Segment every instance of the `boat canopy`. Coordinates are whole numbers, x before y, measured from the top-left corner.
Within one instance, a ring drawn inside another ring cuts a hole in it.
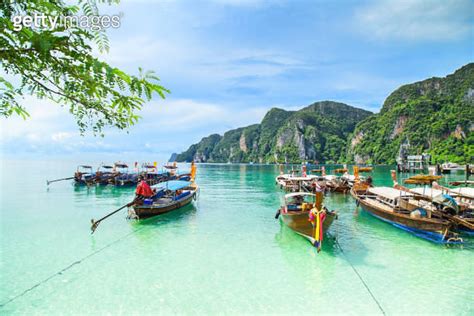
[[[287,199],[297,196],[313,196],[314,198],[315,194],[307,192],[296,192],[294,193],[290,193],[285,195],[285,199]]]
[[[123,163],[115,163],[115,167],[122,168],[128,168],[128,165],[127,165]]]
[[[152,186],[151,188],[159,190],[164,190],[164,189],[172,191],[174,191],[182,189],[191,185],[191,182],[189,181],[173,180],[169,181],[166,181]]]
[[[368,189],[368,192],[375,195],[392,200],[393,200],[402,196],[413,196],[410,193],[403,191],[390,187],[374,187]]]
[[[433,197],[441,195],[443,192],[440,190],[435,189],[431,188],[424,188],[418,187],[420,188],[414,188],[409,190],[417,194],[427,197]]]
[[[80,168],[88,169],[92,169],[92,166],[86,165],[79,165]]]
[[[101,168],[112,169],[113,167],[114,166],[107,165],[103,165],[99,167]]]
[[[288,181],[308,181],[313,180],[319,177],[317,176],[309,175],[306,177],[295,177],[291,176],[285,177],[281,177],[281,179]]]
[[[454,192],[455,192],[461,196],[466,196],[464,197],[473,198],[474,200],[474,188],[466,187],[461,187],[459,188],[449,189]]]

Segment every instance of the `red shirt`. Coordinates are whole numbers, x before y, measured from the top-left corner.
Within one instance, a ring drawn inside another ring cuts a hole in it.
[[[139,195],[146,197],[151,197],[155,194],[154,193],[150,187],[147,182],[142,180],[138,185],[136,189],[136,194]]]

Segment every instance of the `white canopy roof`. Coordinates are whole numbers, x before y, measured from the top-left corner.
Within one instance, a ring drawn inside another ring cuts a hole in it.
[[[410,189],[410,191],[428,197],[432,197],[439,196],[443,192],[440,190],[427,187],[425,188],[420,187],[416,188]]]
[[[285,199],[286,199],[297,196],[313,196],[314,198],[315,194],[307,192],[296,192],[294,193],[290,193],[285,195]]]
[[[450,190],[454,192],[462,196],[470,197],[468,198],[474,198],[474,188],[468,187],[461,187],[459,188],[455,188]]]
[[[400,197],[401,196],[409,196],[413,195],[407,192],[403,191],[390,187],[374,187],[368,189],[368,192],[372,193],[372,194],[380,196],[388,199],[392,199],[392,200]]]
[[[316,176],[309,175],[306,177],[295,177],[289,176],[291,177],[285,177],[284,180],[287,181],[310,181],[316,179],[314,178],[319,178]]]

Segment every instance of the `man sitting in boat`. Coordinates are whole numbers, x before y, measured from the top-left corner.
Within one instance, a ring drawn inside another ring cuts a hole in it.
[[[136,198],[144,199],[146,198],[150,198],[155,195],[155,192],[153,191],[145,180],[143,176],[140,176],[139,178],[139,182],[136,189]]]

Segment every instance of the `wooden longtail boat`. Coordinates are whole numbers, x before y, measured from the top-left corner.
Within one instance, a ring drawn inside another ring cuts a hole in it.
[[[282,222],[295,232],[309,240],[313,246],[317,247],[319,252],[323,239],[323,235],[329,228],[332,223],[337,217],[337,213],[334,211],[330,211],[326,208],[322,206],[322,202],[323,196],[322,192],[316,192],[316,194],[305,192],[296,192],[294,193],[286,194],[284,204],[278,211],[276,217],[279,217]]]
[[[337,173],[344,173],[348,172],[348,169],[346,168],[337,168],[339,169],[335,169],[334,172]]]
[[[321,186],[323,186],[322,180],[320,177],[313,175],[308,175],[304,177],[300,176],[285,175],[281,175],[276,178],[276,181],[280,188],[288,192],[308,191],[312,191],[312,188],[315,183],[317,183]]]
[[[95,178],[95,174],[93,172],[92,166],[86,165],[78,165],[77,170],[74,175],[74,181],[76,185],[88,185],[93,184]]]
[[[350,188],[350,186],[348,182],[347,181],[340,178],[335,178],[335,179],[327,181],[326,184],[326,185],[330,192],[345,193],[349,192]]]
[[[109,183],[112,184],[116,186],[132,186],[137,185],[138,181],[138,173],[130,173],[129,170],[128,165],[123,163],[115,163],[114,166],[114,172],[115,176],[109,180]]]
[[[380,187],[364,188],[354,185],[351,191],[351,195],[356,199],[358,205],[370,214],[381,220],[391,224],[396,227],[411,233],[417,236],[436,243],[462,243],[462,239],[451,231],[453,225],[449,220],[431,217],[431,214],[418,209],[411,211],[405,208],[405,207],[413,197],[412,193],[389,187]]]
[[[191,203],[192,201],[197,199],[197,194],[200,188],[195,184],[196,168],[193,162],[191,169],[191,174],[190,172],[191,181],[175,180],[162,182],[151,187],[157,193],[152,198],[144,199],[142,204],[133,206],[133,209],[129,209],[129,217],[132,218],[142,219],[167,213],[171,211],[179,209]]]
[[[95,182],[101,185],[106,185],[110,183],[112,179],[118,175],[113,172],[113,166],[109,165],[106,165],[102,164],[98,169],[96,173]]]
[[[472,235],[474,235],[474,190],[471,188],[458,188],[452,189],[440,186],[434,181],[438,178],[426,178],[426,176],[415,178],[416,176],[408,179],[409,183],[420,184],[431,184],[433,187],[413,188],[407,188],[398,184],[395,171],[392,171],[392,179],[394,184],[394,188],[413,194],[413,199],[408,199],[402,207],[410,211],[417,209],[431,214],[435,214],[437,217],[449,220],[453,225],[452,230]],[[472,191],[471,195],[469,194],[471,189]]]
[[[144,200],[143,204],[134,206],[133,210],[129,210],[129,217],[134,218],[141,219],[159,215],[178,209],[189,204],[197,198],[198,186],[188,181],[175,180],[171,180],[153,186],[152,188],[157,190],[157,194],[152,198]]]
[[[371,167],[359,167],[359,172],[372,172],[373,168]]]

